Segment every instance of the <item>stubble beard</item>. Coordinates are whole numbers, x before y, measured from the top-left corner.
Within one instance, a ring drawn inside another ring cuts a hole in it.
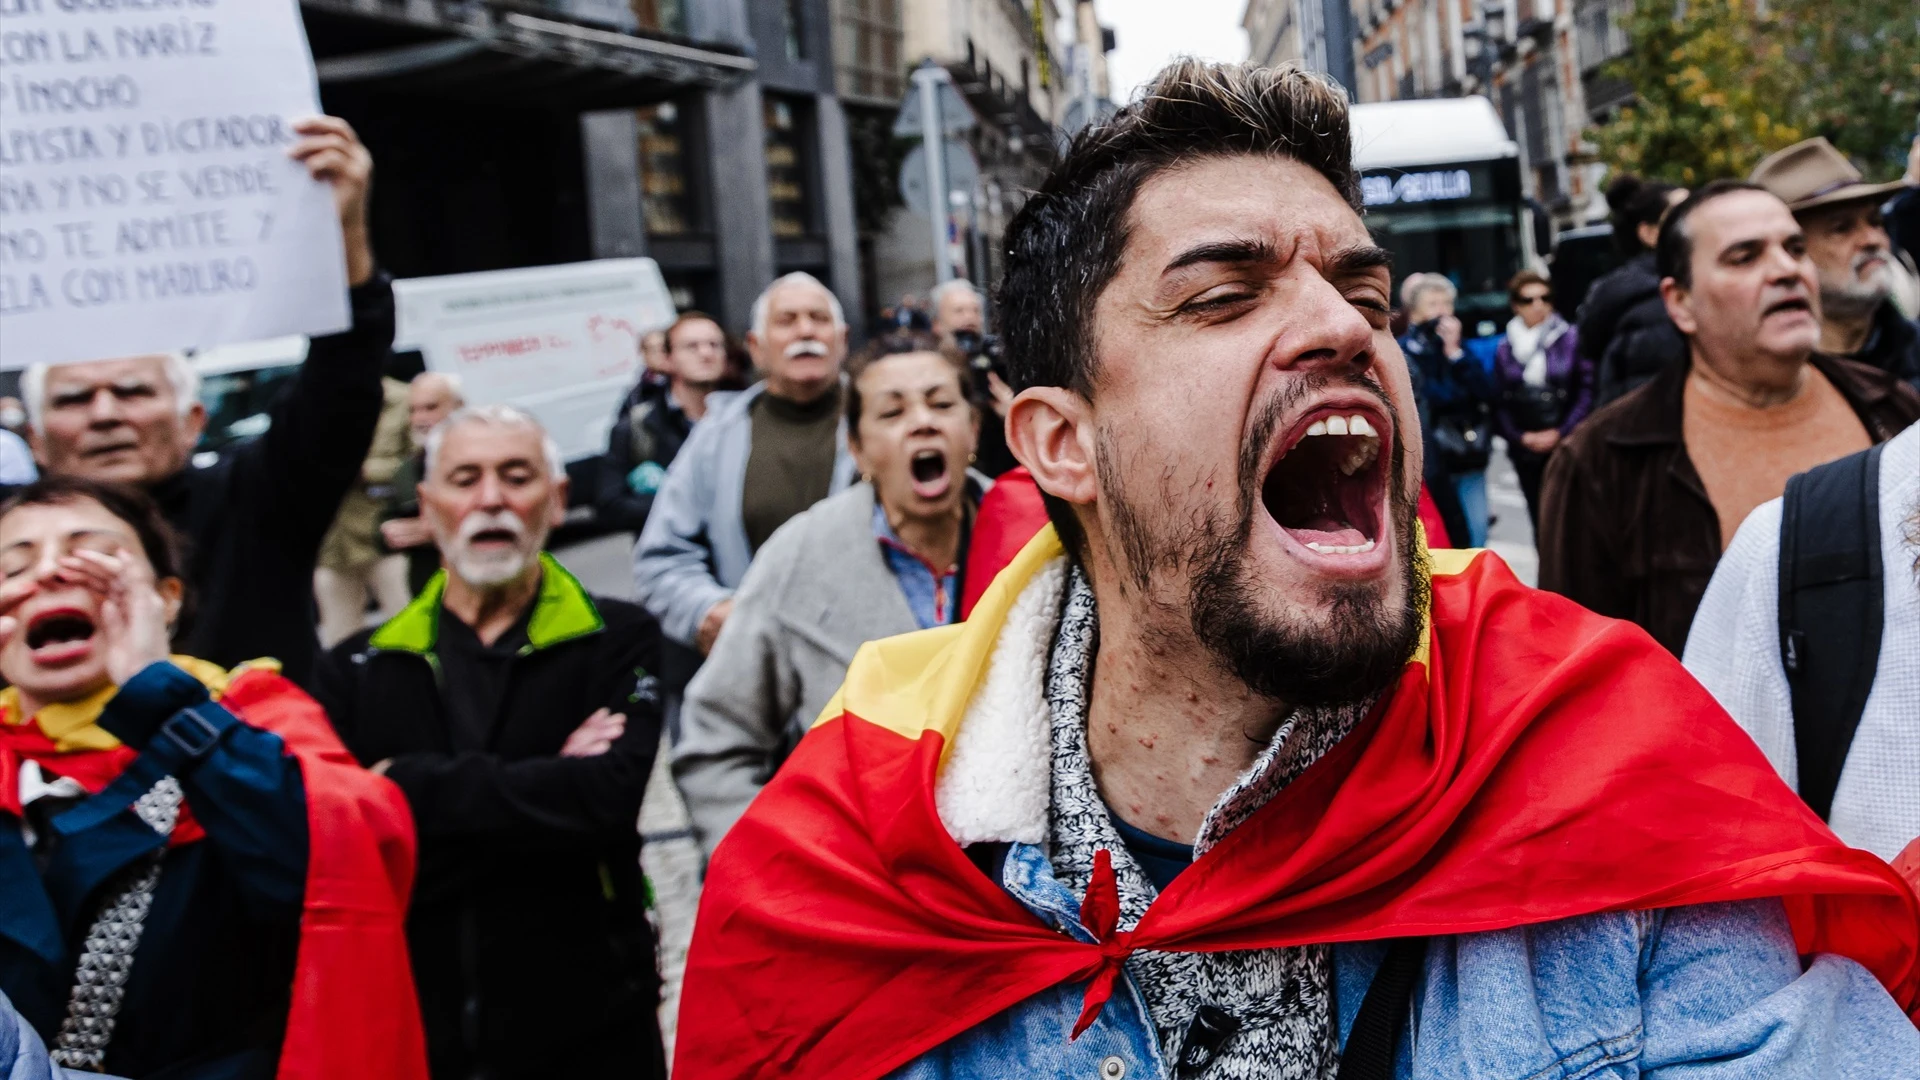
[[[1389,469],[1387,503],[1403,595],[1398,604],[1391,603],[1392,577],[1363,582],[1321,582],[1315,599],[1329,612],[1323,621],[1306,621],[1275,613],[1269,601],[1275,591],[1250,563],[1249,548],[1258,513],[1264,457],[1274,423],[1296,398],[1327,383],[1308,382],[1269,404],[1256,424],[1238,463],[1237,522],[1218,510],[1198,519],[1167,502],[1162,520],[1183,523],[1156,531],[1119,487],[1111,446],[1104,431],[1096,444],[1097,469],[1128,583],[1152,604],[1156,569],[1181,572],[1189,579],[1188,622],[1193,635],[1220,668],[1257,695],[1298,708],[1362,703],[1390,687],[1414,653],[1423,627],[1430,586],[1415,539],[1419,500],[1406,489],[1408,442],[1397,437]],[[1330,380],[1377,392],[1370,382]]]

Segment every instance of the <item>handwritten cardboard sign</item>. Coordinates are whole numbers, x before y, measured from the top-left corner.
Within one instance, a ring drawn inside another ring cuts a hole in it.
[[[330,189],[286,156],[294,119],[319,113],[314,70],[295,0],[0,0],[0,368],[211,346],[289,334],[335,332],[349,325],[341,235]]]
[[[652,259],[632,258],[395,281],[398,346],[420,348],[427,368],[459,375],[468,404],[515,404],[541,420],[568,461],[603,451],[614,408],[641,373],[640,337],[671,324],[676,313],[658,268]]]

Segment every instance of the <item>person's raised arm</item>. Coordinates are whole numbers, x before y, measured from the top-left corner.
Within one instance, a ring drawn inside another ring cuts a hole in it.
[[[358,477],[384,403],[380,379],[390,352],[394,329],[391,281],[375,269],[367,225],[367,202],[372,170],[371,157],[350,126],[335,117],[318,117],[296,122],[294,129],[302,138],[288,151],[314,178],[331,184],[344,238],[352,326],[341,333],[314,338],[293,383],[271,410],[268,431],[234,452],[234,498],[257,506],[260,519],[276,527],[280,541],[317,548],[341,500]]]

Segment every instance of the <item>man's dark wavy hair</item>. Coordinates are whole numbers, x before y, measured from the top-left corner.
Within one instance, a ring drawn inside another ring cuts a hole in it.
[[[1320,172],[1357,212],[1361,206],[1345,93],[1330,80],[1292,65],[1268,68],[1182,59],[1165,68],[1135,101],[1109,120],[1084,130],[1011,222],[1005,237],[1004,272],[995,295],[1009,381],[1016,391],[1032,386],[1064,386],[1090,398],[1095,371],[1093,313],[1098,298],[1117,273],[1129,238],[1128,215],[1139,189],[1148,179],[1169,168],[1206,158],[1240,154],[1292,158]],[[1068,504],[1046,495],[1048,514],[1069,551],[1080,552],[1085,538]]]

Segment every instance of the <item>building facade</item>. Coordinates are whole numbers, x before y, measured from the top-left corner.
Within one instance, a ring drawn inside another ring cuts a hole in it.
[[[847,118],[852,174],[852,192],[858,256],[863,281],[876,282],[879,277],[878,253],[895,208],[902,204],[896,177],[904,152],[892,134],[893,121],[906,93],[909,64],[904,52],[904,10],[909,0],[832,0],[836,90]],[[871,323],[888,300],[882,289],[868,288],[865,309],[850,309],[862,316],[855,321]]]
[[[745,329],[752,300],[777,273],[803,269],[826,280],[850,310],[860,311],[864,295],[855,236],[846,118],[837,89],[833,22],[828,0],[486,0],[455,5],[423,0],[301,0],[326,108],[355,124],[379,162],[372,220],[380,258],[397,274],[409,277],[643,254],[659,262],[678,306],[708,309],[736,332]]]
[[[1352,0],[1358,36],[1356,76],[1359,101],[1382,101],[1481,94],[1493,101],[1520,150],[1522,187],[1543,227],[1574,228],[1605,216],[1605,206],[1598,187],[1603,168],[1593,162],[1583,134],[1590,121],[1589,94],[1600,82],[1596,69],[1608,56],[1582,47],[1594,18],[1583,5],[1592,4],[1602,11],[1630,6],[1626,0]]]
[[[1366,102],[1452,96],[1465,92],[1467,74],[1466,36],[1475,0],[1353,0],[1359,62],[1357,74],[1357,99]]]
[[[1291,62],[1331,75],[1355,96],[1353,10],[1349,0],[1248,0],[1241,22],[1249,40],[1249,62],[1266,67]]]
[[[938,253],[958,274],[986,287],[997,278],[999,239],[1026,192],[1040,183],[1058,153],[1058,129],[1074,96],[1068,76],[1068,48],[1076,23],[1065,20],[1059,0],[906,0],[902,5],[902,55],[909,68],[928,61],[944,68],[975,122],[962,138],[978,167],[979,182],[951,207],[947,250]],[[874,239],[873,260],[876,302],[888,306],[909,295],[923,300],[937,278],[931,221],[905,206],[892,207],[884,232]]]

